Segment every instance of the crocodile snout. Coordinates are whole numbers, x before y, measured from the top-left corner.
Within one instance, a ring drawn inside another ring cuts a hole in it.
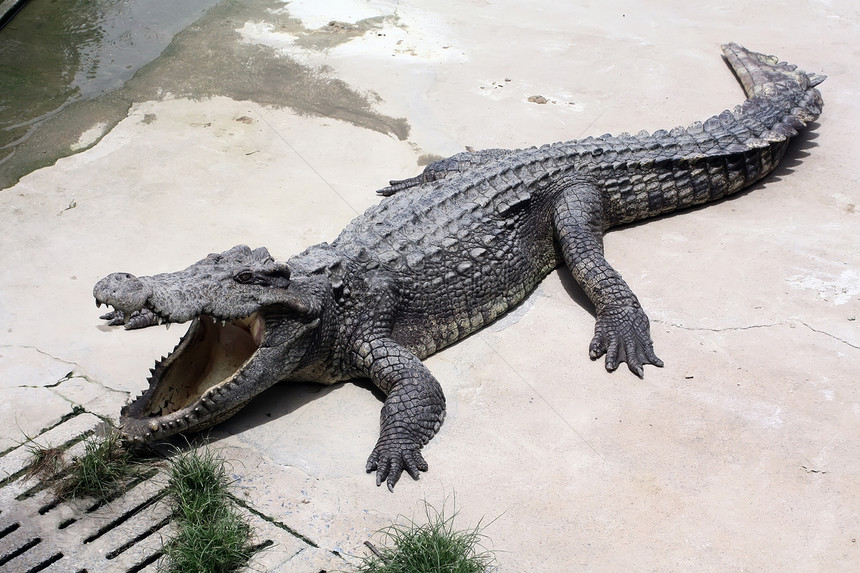
[[[95,286],[93,292],[97,306],[103,303],[108,304],[119,310],[128,312],[138,310],[142,308],[151,294],[151,288],[138,278],[130,273],[114,273],[102,279]]]

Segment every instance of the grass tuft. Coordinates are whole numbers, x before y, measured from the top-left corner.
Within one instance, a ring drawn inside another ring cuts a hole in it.
[[[61,447],[45,447],[28,437],[30,443],[27,447],[32,459],[23,475],[25,479],[37,478],[39,483],[38,489],[52,487],[58,501],[89,497],[94,498],[99,502],[106,502],[118,496],[132,481],[141,477],[144,472],[143,467],[123,445],[121,436],[109,426],[105,425],[97,434],[85,438],[81,437]],[[82,439],[84,444],[84,454],[67,462],[66,458],[69,447]]]
[[[166,491],[175,508],[177,534],[163,547],[166,558],[162,563],[161,570],[169,572],[196,573],[225,573],[237,570],[248,562],[256,549],[250,544],[251,526],[238,514],[235,503],[228,492],[231,481],[227,475],[223,461],[208,449],[180,453],[170,461],[170,475]]]
[[[482,543],[485,539],[480,522],[474,529],[456,530],[453,522],[457,514],[456,508],[450,515],[446,515],[444,506],[440,512],[425,501],[426,524],[422,525],[410,520],[405,524],[396,524],[379,531],[386,541],[386,547],[378,549],[368,542],[366,543],[373,553],[360,564],[358,573],[485,573],[495,561],[494,554],[483,548]]]
[[[91,497],[101,500],[107,500],[119,493],[128,480],[140,474],[140,468],[134,461],[132,455],[122,446],[120,434],[112,431],[101,437],[92,436],[85,440],[85,452],[83,456],[73,459],[68,469],[68,474],[57,485],[58,495],[61,499]]]
[[[37,478],[42,481],[54,479],[56,475],[60,473],[64,467],[64,453],[61,448],[51,447],[42,447],[34,443],[27,448],[33,460],[24,474],[24,479],[28,480],[32,478]]]

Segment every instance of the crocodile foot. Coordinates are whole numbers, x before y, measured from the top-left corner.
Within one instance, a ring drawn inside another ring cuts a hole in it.
[[[380,486],[384,480],[391,492],[404,470],[414,479],[418,481],[421,471],[427,471],[429,466],[420,452],[422,446],[421,442],[412,438],[408,430],[402,429],[384,433],[379,439],[366,464],[366,472],[376,471],[376,485]]]
[[[606,355],[605,363],[607,371],[614,371],[621,362],[626,362],[630,370],[640,378],[644,376],[643,364],[652,364],[661,368],[664,364],[654,353],[648,318],[637,302],[632,305],[605,307],[598,313],[594,337],[590,343],[589,352],[592,360]]]
[[[98,317],[103,320],[107,320],[109,326],[115,326],[124,325],[125,329],[129,330],[143,328],[159,324],[158,318],[156,314],[146,308],[133,312],[127,316],[123,311],[116,309]]]

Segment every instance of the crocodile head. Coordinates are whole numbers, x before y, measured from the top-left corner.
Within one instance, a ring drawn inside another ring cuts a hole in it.
[[[97,307],[104,303],[114,307],[116,316],[137,317],[137,326],[191,322],[189,329],[169,356],[155,363],[146,392],[121,410],[120,429],[127,441],[145,443],[180,432],[204,429],[229,417],[256,395],[299,369],[319,326],[325,287],[319,279],[306,277],[291,278],[287,264],[274,261],[265,248],[251,249],[245,246],[238,246],[220,254],[212,254],[182,271],[141,277],[125,273],[114,273],[99,281],[93,289]]]

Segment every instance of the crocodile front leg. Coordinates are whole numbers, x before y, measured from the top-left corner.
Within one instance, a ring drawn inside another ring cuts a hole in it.
[[[605,364],[607,370],[614,371],[621,362],[626,362],[630,370],[641,378],[644,374],[643,365],[649,363],[660,367],[664,364],[654,353],[648,318],[641,307],[637,298],[618,272],[609,265],[604,256],[602,239],[603,225],[603,211],[599,191],[588,182],[571,181],[559,197],[553,213],[553,220],[556,236],[566,263],[575,279],[595,306],[597,318],[594,337],[588,347],[592,360],[606,355]]]
[[[145,308],[134,312],[127,316],[123,311],[116,309],[108,312],[98,318],[108,321],[108,326],[115,326],[124,325],[126,330],[130,330],[143,328],[159,324],[158,316],[148,309]]]
[[[428,470],[428,465],[419,450],[436,434],[444,419],[445,411],[445,400],[440,384],[415,355],[389,338],[381,338],[360,344],[358,350],[359,359],[366,364],[369,376],[373,383],[387,394],[380,418],[380,436],[366,464],[366,470],[370,472],[376,470],[376,486],[385,481],[391,491],[404,470],[414,479],[419,479],[419,472]]]
[[[397,305],[397,289],[389,278],[381,273],[367,278],[367,306],[357,322],[360,326],[352,344],[352,361],[358,375],[367,377],[387,395],[380,417],[380,436],[366,464],[367,472],[376,471],[377,487],[385,480],[391,491],[404,470],[414,479],[419,479],[420,471],[427,471],[428,465],[420,451],[432,438],[441,426],[445,415],[445,398],[439,383],[414,353],[391,338],[391,329]]]

